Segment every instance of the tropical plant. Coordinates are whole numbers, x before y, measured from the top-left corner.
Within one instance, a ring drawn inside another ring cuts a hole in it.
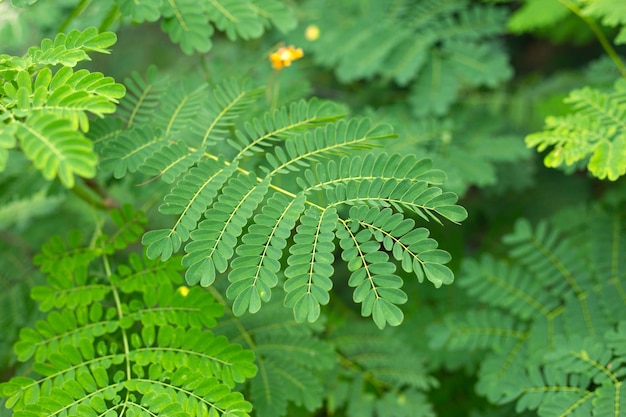
[[[625,255],[626,90],[623,45],[626,41],[626,13],[621,0],[396,0],[392,1],[262,0],[58,0],[0,0],[0,335],[0,416],[293,416],[297,417],[618,416],[624,415]]]

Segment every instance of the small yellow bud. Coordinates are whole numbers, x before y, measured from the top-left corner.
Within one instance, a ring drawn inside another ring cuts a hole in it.
[[[318,26],[313,24],[308,26],[305,30],[305,38],[309,41],[314,41],[318,39],[320,35],[320,30]]]
[[[292,61],[299,59],[304,55],[302,49],[291,46],[286,47],[282,46],[274,53],[270,54],[269,58],[271,62],[273,68],[279,70],[286,66],[290,66]]]
[[[182,286],[178,288],[178,292],[184,297],[186,297],[189,293],[190,289],[189,288],[185,286]]]

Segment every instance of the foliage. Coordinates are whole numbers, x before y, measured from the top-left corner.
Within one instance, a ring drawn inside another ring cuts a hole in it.
[[[626,173],[626,132],[624,124],[624,116],[626,112],[626,104],[625,99],[626,83],[625,79],[619,79],[615,85],[614,91],[607,93],[587,87],[572,91],[565,101],[571,104],[574,111],[564,116],[546,118],[546,130],[526,136],[526,143],[540,151],[551,148],[544,160],[546,167],[557,167],[563,164],[572,165],[580,161],[586,161],[589,171],[595,176],[602,179],[616,180]]]
[[[415,115],[445,115],[464,90],[483,86],[494,87],[510,78],[512,71],[501,45],[493,36],[503,32],[506,19],[505,9],[486,5],[475,4],[470,6],[466,0],[439,0],[383,2],[377,1],[322,1],[312,0],[305,3],[308,24],[319,26],[320,38],[304,46],[313,53],[313,59],[318,64],[332,69],[341,83],[377,77],[410,89],[407,98]]]
[[[624,242],[626,238],[623,204],[609,209],[598,207],[583,208],[567,214],[567,222],[542,222],[533,228],[528,221],[522,219],[516,223],[513,232],[502,239],[507,251],[504,256],[497,257],[487,254],[478,259],[468,259],[463,265],[463,279],[458,282],[481,305],[474,309],[447,315],[441,323],[430,327],[434,349],[476,350],[485,351],[478,375],[477,391],[495,403],[517,402],[516,410],[538,410],[539,416],[572,415],[588,415],[619,416],[625,400],[622,390],[625,358],[622,343],[625,336],[626,293],[624,289]],[[572,222],[571,218],[586,218],[589,222]]]
[[[16,377],[0,386],[1,395],[8,398],[6,406],[15,410],[15,415],[120,415],[126,412],[136,416],[147,413],[164,414],[247,416],[252,407],[233,387],[256,373],[252,353],[209,331],[222,313],[222,307],[208,294],[198,289],[179,286],[182,280],[175,262],[149,261],[132,252],[125,264],[111,265],[116,253],[138,238],[146,221],[143,215],[126,205],[121,211],[112,211],[112,216],[119,229],[112,235],[101,234],[93,245],[82,247],[80,232],[71,234],[69,243],[56,236],[43,246],[35,261],[46,275],[47,285],[34,287],[31,295],[47,315],[33,326],[22,329],[14,349],[20,361],[32,360],[32,368],[37,377]]]
[[[443,172],[430,169],[431,161],[385,154],[346,157],[347,153],[372,147],[380,140],[394,137],[390,125],[374,125],[368,118],[345,118],[339,105],[314,99],[292,103],[253,118],[245,118],[260,91],[228,79],[208,92],[206,84],[185,78],[181,84],[170,85],[152,73],[146,81],[135,75],[129,83],[131,93],[122,104],[122,119],[101,128],[93,138],[103,154],[102,168],[118,178],[137,171],[151,176],[149,185],[155,180],[174,183],[158,210],[163,214],[176,216],[169,228],[148,231],[142,239],[149,258],[167,260],[184,245],[187,284],[213,285],[218,274],[229,270],[227,295],[237,316],[258,311],[262,303],[270,300],[273,288],[277,285],[281,259],[289,237],[293,234],[294,245],[290,247],[285,272],[285,304],[293,310],[297,321],[314,321],[320,316],[320,306],[328,304],[334,258],[335,235],[342,249],[341,256],[353,272],[348,285],[355,287],[354,301],[362,304],[362,314],[373,318],[379,327],[401,324],[403,313],[396,305],[406,303],[407,298],[400,288],[403,283],[385,251],[389,250],[406,271],[415,273],[420,282],[425,278],[437,286],[451,283],[454,275],[444,264],[451,260],[447,253],[439,249],[427,231],[401,213],[405,210],[427,220],[441,217],[458,223],[466,218],[466,210],[456,205],[456,196],[437,187],[444,179]],[[193,112],[202,112],[198,124]],[[341,211],[343,206],[352,206],[348,212]]]
[[[626,10],[620,0],[400,0],[389,1],[267,0],[57,0],[0,0],[0,285],[0,416],[132,415],[420,417],[493,416],[621,416],[624,408],[625,311],[624,270],[625,76]]]
[[[79,62],[89,59],[87,52],[108,53],[108,47],[115,43],[116,35],[110,32],[100,33],[93,27],[81,32],[76,30],[66,34],[58,34],[54,40],[44,39],[39,47],[31,47],[23,58],[0,54],[0,76],[4,85],[0,97],[0,118],[3,122],[3,129],[0,135],[0,170],[4,170],[11,150],[17,146],[30,159],[46,179],[50,180],[58,176],[63,185],[71,189],[75,182],[74,175],[89,178],[94,177],[97,159],[91,142],[83,134],[90,128],[87,112],[101,117],[114,112],[116,100],[124,95],[124,87],[103,74],[82,69],[77,71],[71,69]],[[59,64],[61,68],[54,72],[49,68]]]

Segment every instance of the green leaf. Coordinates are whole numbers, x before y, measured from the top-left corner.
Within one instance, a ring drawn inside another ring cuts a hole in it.
[[[65,187],[72,188],[75,182],[74,174],[88,179],[94,176],[97,157],[94,153],[92,143],[81,134],[73,129],[70,122],[52,114],[38,112],[29,117],[26,122],[18,125],[17,135],[26,156],[33,161],[35,167],[42,171],[43,177],[50,181],[57,176]]]
[[[258,184],[255,176],[242,174],[231,178],[215,205],[206,212],[207,220],[202,221],[194,231],[190,233],[191,241],[184,247],[187,253],[183,259],[183,264],[189,268],[186,274],[187,282],[191,285],[200,283],[205,286],[212,285],[211,277],[214,273],[213,269],[223,273],[228,267],[228,262],[233,255],[237,239],[243,231],[243,227],[265,195],[269,187],[268,179]],[[270,284],[258,291],[245,292],[251,301],[257,302],[257,298],[269,299],[269,292]],[[248,286],[245,281],[237,287],[230,286],[228,296],[233,300]]]
[[[179,43],[183,52],[191,56],[195,52],[208,52],[212,46],[211,37],[214,31],[213,26],[208,23],[208,16],[198,10],[198,3],[192,0],[177,0],[162,3],[161,11],[163,18],[161,25],[162,30],[168,34],[173,42]]]
[[[154,22],[158,20],[161,16],[160,8],[163,0],[119,0],[119,5],[121,13],[126,16],[129,16],[134,22],[141,23],[145,21]]]
[[[42,65],[52,65],[61,64],[68,67],[74,67],[79,61],[89,60],[87,53],[92,51],[102,53],[109,53],[108,47],[112,46],[117,40],[115,33],[111,32],[98,33],[98,30],[94,27],[90,27],[83,31],[73,30],[66,34],[62,33],[57,34],[54,40],[48,39],[43,40],[40,47],[32,47],[28,49],[28,54],[35,63]]]
[[[624,143],[626,143],[626,127],[623,121],[623,115],[626,110],[626,81],[619,79],[614,86],[614,91],[607,93],[588,87],[571,92],[565,101],[572,104],[573,112],[564,116],[546,118],[546,130],[528,135],[525,140],[528,147],[536,147],[539,152],[551,148],[544,161],[547,167],[558,167],[562,165],[572,165],[580,161],[589,158],[587,166],[590,172],[598,178],[614,181],[626,173],[626,157],[624,153]]]
[[[333,265],[334,259],[333,252],[335,247],[333,243],[334,237],[334,231],[337,226],[338,219],[336,209],[329,209],[321,213],[315,208],[308,208],[300,220],[301,224],[297,228],[297,232],[294,238],[294,243],[289,250],[291,254],[287,261],[289,265],[285,272],[287,279],[283,285],[286,293],[285,306],[293,308],[295,319],[299,322],[306,320],[310,322],[317,320],[320,314],[320,305],[326,305],[330,299],[328,293],[333,286],[331,278],[334,271]]]
[[[600,179],[607,178],[613,182],[626,173],[626,133],[623,133],[612,142],[606,141],[600,142],[596,147],[589,161],[588,168],[591,173]]]

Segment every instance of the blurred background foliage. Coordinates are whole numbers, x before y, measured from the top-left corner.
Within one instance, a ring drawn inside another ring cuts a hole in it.
[[[214,84],[230,76],[247,77],[267,89],[262,109],[273,108],[297,98],[316,96],[342,103],[351,114],[365,115],[393,124],[399,137],[381,149],[428,157],[449,176],[444,188],[458,194],[471,216],[460,226],[432,229],[438,242],[452,254],[452,267],[459,281],[464,280],[463,261],[487,252],[497,257],[507,255],[500,238],[513,232],[516,220],[522,217],[534,224],[553,216],[585,222],[585,208],[610,206],[623,217],[626,188],[623,178],[610,182],[592,177],[581,163],[557,170],[544,168],[543,155],[526,147],[524,136],[543,129],[545,117],[566,115],[572,107],[563,101],[571,90],[587,86],[607,92],[623,74],[599,43],[592,27],[562,3],[591,7],[594,2],[543,0],[514,1],[418,0],[406,1],[316,0],[268,1],[280,15],[275,21],[267,16],[254,33],[219,28],[191,44],[177,44],[167,32],[167,16],[127,13],[130,1],[108,0],[0,1],[0,53],[22,55],[28,47],[59,32],[92,26],[117,32],[118,40],[111,55],[95,56],[85,67],[122,80],[153,65],[173,79],[196,71]],[[0,178],[0,325],[0,381],[23,372],[10,351],[20,329],[35,322],[39,313],[28,296],[30,288],[43,280],[30,260],[49,236],[78,227],[91,234],[99,221],[98,209],[82,196],[45,181],[14,154]],[[402,340],[402,349],[409,349],[431,380],[424,384],[425,402],[432,404],[419,415],[456,416],[511,416],[515,406],[491,403],[474,391],[484,351],[452,351],[429,344],[427,329],[449,313],[461,314],[481,304],[457,284],[438,289],[421,285],[406,276],[405,286],[410,302],[404,306],[405,322],[398,328],[384,330],[391,340]],[[332,344],[347,323],[362,321],[347,288],[337,285],[335,298],[325,312],[325,323],[314,330]],[[154,214],[160,200],[128,178],[120,182],[101,174],[96,179],[108,197]],[[626,55],[625,12],[601,10],[608,1],[600,1],[587,15],[601,34],[614,43],[614,51],[622,59]],[[313,413],[301,406],[290,404],[289,415],[300,416],[352,415],[358,415],[358,408],[349,409],[347,386],[342,386]],[[281,71],[272,70],[267,56],[280,45],[294,45],[304,50],[304,57]],[[236,341],[236,333],[225,324],[223,332]],[[98,186],[82,190],[96,199]],[[344,381],[352,381],[349,367],[344,368]],[[564,226],[565,235],[576,239],[576,234]],[[536,412],[526,410],[514,415],[531,416]],[[418,415],[380,412],[376,415]],[[337,266],[335,274],[349,273]],[[378,388],[373,382],[369,389],[375,393]],[[623,267],[618,279],[625,279]]]

